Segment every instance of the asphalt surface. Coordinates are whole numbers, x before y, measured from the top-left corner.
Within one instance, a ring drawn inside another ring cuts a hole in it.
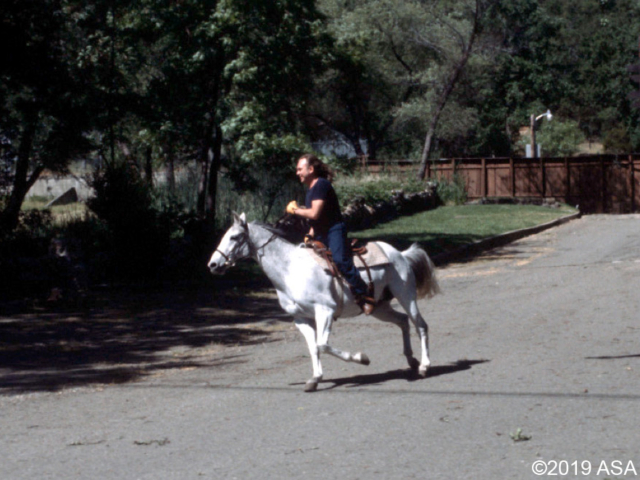
[[[312,370],[303,339],[268,303],[262,308],[265,320],[241,326],[254,332],[252,341],[193,347],[199,359],[119,382],[60,385],[48,390],[28,383],[28,373],[20,372],[23,389],[18,388],[17,373],[0,365],[0,387],[11,377],[13,388],[3,390],[0,399],[0,479],[100,479],[299,478],[370,479],[635,478],[640,475],[640,343],[640,216],[587,216],[486,253],[467,262],[452,263],[438,271],[443,294],[419,304],[430,327],[432,367],[426,379],[415,378],[407,371],[398,328],[363,317],[336,323],[331,343],[347,350],[367,352],[372,364],[366,367],[324,356],[325,379],[316,393],[305,394],[302,389]],[[172,346],[160,354],[173,358],[190,356],[190,348]],[[55,374],[55,362],[45,367]]]

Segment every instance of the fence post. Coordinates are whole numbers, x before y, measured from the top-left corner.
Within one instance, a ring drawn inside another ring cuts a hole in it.
[[[487,170],[486,159],[482,157],[481,162],[481,167],[482,171],[481,176],[481,194],[482,198],[488,197],[487,196],[488,192],[487,191]]]
[[[543,158],[540,158],[541,180],[541,191],[542,199],[546,198],[546,179],[545,162]]]
[[[516,189],[515,168],[514,161],[513,157],[510,157],[509,160],[510,173],[511,187],[511,195],[514,199],[516,196]]]
[[[629,189],[631,198],[630,199],[630,213],[635,213],[635,179],[634,162],[633,155],[629,155],[629,183],[630,181]]]
[[[570,164],[569,157],[565,157],[565,202],[567,203],[569,202],[569,198],[571,194]]]
[[[606,213],[606,177],[605,162],[604,157],[600,154],[601,177],[602,181],[601,189],[601,193],[602,213]]]

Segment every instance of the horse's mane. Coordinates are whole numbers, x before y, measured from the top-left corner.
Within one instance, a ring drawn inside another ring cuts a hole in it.
[[[287,238],[287,232],[281,229],[274,225],[268,223],[255,221],[250,224],[257,226],[266,230],[284,240],[290,243],[294,243]]]
[[[304,235],[308,232],[309,228],[307,222],[303,219],[299,217],[295,217],[291,215],[287,215],[287,216],[279,220],[274,224],[255,221],[252,224],[262,228],[277,236],[281,239],[292,244],[300,244],[304,239]]]

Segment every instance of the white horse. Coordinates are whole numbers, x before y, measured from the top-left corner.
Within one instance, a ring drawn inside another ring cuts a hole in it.
[[[366,355],[359,352],[354,354],[339,350],[328,344],[333,321],[339,317],[353,317],[362,313],[348,287],[341,285],[318,264],[305,249],[286,240],[271,227],[252,222],[247,224],[245,214],[240,215],[234,214],[234,223],[224,235],[218,247],[211,256],[208,266],[212,274],[223,274],[241,258],[251,257],[256,260],[274,285],[281,307],[294,318],[295,325],[305,338],[310,352],[314,376],[306,382],[305,391],[315,391],[323,375],[320,354],[327,353],[346,361],[368,365],[370,361]],[[417,299],[440,292],[435,273],[435,267],[425,251],[414,244],[402,253],[384,242],[377,242],[388,257],[390,263],[370,268],[378,304],[372,315],[378,319],[396,324],[402,329],[405,356],[410,367],[424,377],[430,364],[428,349],[428,327],[418,309]],[[419,363],[413,356],[409,333],[409,318],[415,326],[420,337],[421,359]],[[401,313],[391,308],[390,301],[394,296],[407,314]],[[366,272],[362,277],[367,281]]]

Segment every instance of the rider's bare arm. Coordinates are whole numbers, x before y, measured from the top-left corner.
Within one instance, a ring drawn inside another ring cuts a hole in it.
[[[308,209],[304,208],[298,208],[294,210],[294,214],[298,215],[304,218],[312,220],[317,220],[319,217],[324,207],[324,200],[318,199],[312,201],[311,208]]]

